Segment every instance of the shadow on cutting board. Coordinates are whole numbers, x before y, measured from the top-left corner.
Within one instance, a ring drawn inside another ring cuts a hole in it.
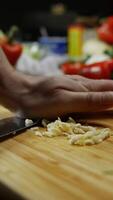
[[[0,199],[3,200],[26,200],[18,194],[13,191],[14,190],[9,189],[9,187],[5,185],[0,182]]]

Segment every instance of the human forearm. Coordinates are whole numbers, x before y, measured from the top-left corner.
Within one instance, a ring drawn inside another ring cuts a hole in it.
[[[7,75],[10,76],[8,75],[12,75],[11,74],[14,70],[14,69],[10,64],[7,59],[1,48],[0,49],[0,77],[3,78]]]
[[[113,80],[96,80],[96,81],[89,79],[84,78],[80,76],[58,76],[54,77],[36,76],[28,76],[20,73],[15,70],[8,62],[5,58],[1,50],[0,52],[0,103],[6,107],[10,109],[15,111],[19,110],[23,112],[27,117],[55,117],[74,112],[74,113],[79,112],[90,112],[95,111],[95,112],[103,110],[109,108],[113,106]]]
[[[29,81],[24,78],[22,74],[21,76],[20,73],[15,70],[9,63],[6,57],[1,49],[0,50],[0,104],[4,105],[4,106],[15,110],[19,109],[19,108],[21,104],[21,98],[22,94],[26,93]]]
[[[3,105],[7,104],[6,102],[8,97],[8,93],[9,93],[7,89],[7,80],[11,79],[10,78],[10,75],[11,77],[14,70],[10,65],[5,56],[1,48],[0,49],[0,104],[4,104]]]

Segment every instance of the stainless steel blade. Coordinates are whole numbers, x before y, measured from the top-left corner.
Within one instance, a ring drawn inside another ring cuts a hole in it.
[[[2,138],[10,135],[14,135],[23,131],[36,125],[40,122],[40,119],[33,119],[33,124],[27,125],[29,126],[25,126],[25,119],[17,117],[12,117],[8,118],[2,119],[0,121],[0,138]]]

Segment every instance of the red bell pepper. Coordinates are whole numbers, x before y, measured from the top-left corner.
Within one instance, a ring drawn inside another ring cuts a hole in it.
[[[1,38],[0,47],[2,48],[5,54],[9,61],[12,65],[15,65],[22,52],[22,45],[18,43],[16,43],[15,44],[14,39],[18,31],[18,27],[14,26],[12,26],[7,35],[5,33]]]
[[[61,70],[66,74],[74,75],[75,74],[81,75],[88,78],[97,79],[109,79],[113,78],[113,59],[112,58],[111,60],[100,62],[92,64],[88,64],[78,63],[80,62],[76,63],[70,63],[68,62],[61,65]]]
[[[103,23],[97,30],[98,35],[101,40],[110,44],[113,44],[113,16],[109,17],[108,18],[106,21],[106,22]]]
[[[85,65],[79,62],[76,63],[68,62],[61,65],[61,70],[66,74],[74,75],[75,74],[79,74],[79,72],[84,66]]]
[[[22,52],[22,45],[17,43],[10,44],[8,43],[4,43],[6,44],[2,44],[1,46],[5,54],[9,61],[12,65],[15,65]]]
[[[109,16],[111,17],[108,17],[107,21],[109,26],[112,31],[113,29],[113,16]]]
[[[88,65],[87,65],[83,68],[81,70],[79,74],[85,77],[95,79],[109,79],[113,78],[112,75],[113,77],[113,59],[110,59],[112,60],[96,63]]]

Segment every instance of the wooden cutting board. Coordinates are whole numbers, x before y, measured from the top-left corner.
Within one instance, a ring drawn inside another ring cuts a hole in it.
[[[63,137],[51,138],[40,138],[34,135],[29,131],[5,141],[0,143],[0,182],[6,185],[13,191],[20,195],[26,199],[33,200],[76,200],[80,199],[93,200],[113,200],[113,137],[112,137],[98,145],[81,147],[69,145],[67,140]],[[112,113],[105,116],[98,116],[91,119],[91,117],[89,121],[109,127],[113,128],[113,122]],[[1,107],[0,110],[0,115],[2,118],[11,115],[8,111]]]

